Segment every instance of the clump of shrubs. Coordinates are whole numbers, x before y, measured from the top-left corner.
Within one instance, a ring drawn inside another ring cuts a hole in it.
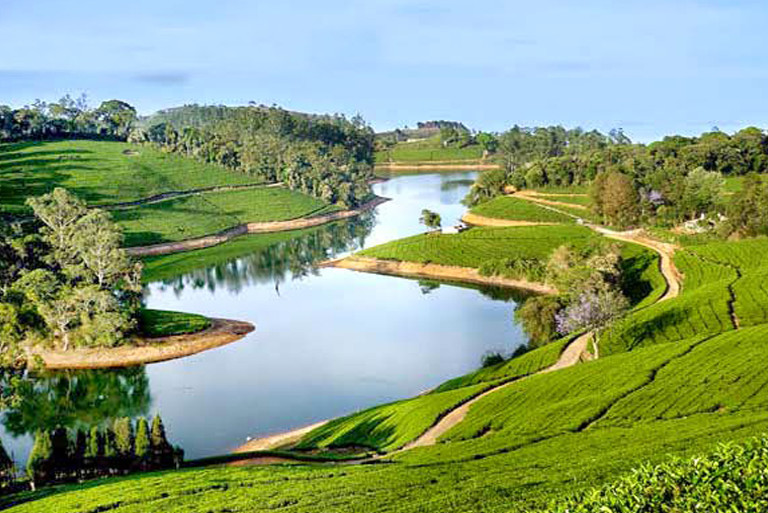
[[[678,459],[657,466],[645,465],[618,481],[601,488],[578,494],[564,501],[554,503],[545,511],[557,513],[663,512],[724,511],[735,512],[749,512],[768,511],[768,437],[764,436],[742,445],[722,445],[711,455],[684,460]]]

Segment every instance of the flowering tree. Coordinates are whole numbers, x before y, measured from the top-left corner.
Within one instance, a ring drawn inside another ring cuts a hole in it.
[[[557,331],[563,335],[581,330],[593,330],[600,329],[608,325],[622,314],[628,308],[628,299],[619,291],[612,288],[586,290],[579,295],[567,306],[555,315]]]

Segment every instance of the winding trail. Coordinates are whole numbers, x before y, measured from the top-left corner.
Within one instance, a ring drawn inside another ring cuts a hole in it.
[[[584,205],[559,201],[548,199],[549,195],[543,194],[528,190],[522,190],[512,194],[512,196],[547,205],[564,207],[587,211],[588,207]],[[561,197],[566,195],[557,195]]]
[[[244,184],[221,186],[215,186],[177,191],[171,191],[155,195],[150,197],[132,201],[105,205],[96,207],[106,210],[119,210],[132,208],[140,206],[158,203],[172,199],[191,196],[200,194],[221,192],[248,189],[271,188],[284,186],[282,182],[265,184],[265,183]]]
[[[590,342],[594,340],[594,332],[588,332],[576,337],[562,352],[557,362],[533,374],[509,381],[487,390],[455,408],[443,416],[430,428],[417,438],[396,451],[374,457],[373,460],[378,460],[416,448],[435,445],[440,437],[456,425],[463,421],[472,406],[486,397],[532,376],[549,373],[574,366],[580,362],[599,358],[597,343],[592,345],[594,353],[588,351]],[[655,240],[645,235],[642,230],[618,232],[593,223],[584,225],[608,238],[640,245],[651,249],[660,255],[660,271],[666,282],[666,290],[656,303],[677,297],[681,290],[682,277],[675,266],[673,258],[677,246]],[[347,257],[343,259],[328,262],[323,265],[346,268],[366,272],[377,272],[385,274],[410,275],[426,275],[435,270],[427,267],[434,264],[422,264]],[[268,449],[296,441],[315,427],[309,427],[270,437],[252,441],[237,449],[237,453],[246,451],[250,448]],[[576,218],[574,214],[556,209],[556,205],[587,209],[587,207],[540,199],[533,194],[522,194],[518,192],[515,196],[538,203],[554,211]],[[522,224],[499,224],[507,221],[468,214],[462,218],[465,222],[480,226],[525,226]],[[438,278],[447,276],[430,274]],[[458,268],[465,271],[469,268]]]
[[[596,225],[586,225],[606,237],[612,239],[641,245],[657,252],[660,256],[660,270],[666,282],[666,291],[656,302],[663,301],[677,297],[681,289],[681,275],[674,265],[673,256],[676,249],[674,245],[657,241],[647,237],[639,230],[620,232],[615,231]],[[462,421],[474,404],[490,395],[527,378],[527,376],[517,380],[510,381],[488,390],[456,408],[441,418],[437,423],[418,438],[397,451],[388,454],[387,456],[415,448],[434,445],[441,436]],[[595,355],[590,355],[587,349],[594,336],[593,332],[588,332],[575,338],[565,349],[556,363],[534,374],[545,374],[573,366],[586,359],[597,358],[597,346],[593,344]],[[489,226],[498,226],[496,223]]]
[[[593,338],[590,332],[579,336],[570,343],[562,353],[556,363],[531,375],[510,381],[485,391],[454,409],[444,416],[432,427],[415,440],[407,444],[403,448],[385,455],[386,457],[415,448],[435,445],[441,436],[459,423],[463,421],[470,409],[474,404],[490,395],[535,375],[548,373],[573,366],[586,358],[588,342]]]

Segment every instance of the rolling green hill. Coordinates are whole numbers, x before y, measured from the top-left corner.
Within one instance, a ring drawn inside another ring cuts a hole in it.
[[[270,466],[216,466],[134,476],[54,488],[15,497],[17,501],[37,499],[9,509],[21,513],[41,511],[83,513],[96,511],[135,512],[217,511],[250,512],[281,510],[297,512],[420,511],[520,512],[547,508],[574,493],[589,493],[594,503],[607,492],[586,492],[605,485],[643,465],[667,465],[671,456],[687,457],[710,453],[718,442],[743,442],[768,431],[768,376],[764,369],[768,356],[768,291],[763,284],[768,273],[768,239],[760,238],[731,242],[689,242],[675,253],[675,263],[684,277],[681,295],[658,302],[665,289],[655,254],[632,244],[622,244],[622,254],[634,281],[631,311],[599,339],[600,358],[553,372],[535,374],[558,360],[571,339],[565,339],[449,381],[424,395],[370,408],[332,421],[304,436],[295,447],[282,448],[307,459],[342,449],[341,455],[381,452],[384,456],[361,464],[297,462]],[[586,245],[599,236],[586,228],[570,224],[519,228],[475,228],[457,235],[420,235],[365,250],[363,256],[479,267],[486,259],[502,256],[542,259],[563,243]],[[429,429],[450,410],[492,388],[496,390],[473,403],[462,420],[443,433],[433,445],[397,451]],[[158,274],[184,260],[150,259],[149,264]],[[642,472],[633,478],[653,479]]]
[[[442,145],[439,135],[425,139],[398,143],[389,150],[375,152],[375,163],[380,164],[395,162],[411,163],[416,162],[438,162],[447,161],[478,160],[483,157],[482,147],[478,144],[474,144],[464,147],[450,146],[446,147]]]
[[[25,203],[27,197],[41,195],[57,187],[67,188],[91,205],[112,209],[113,218],[125,230],[127,246],[133,246],[183,240],[216,233],[243,223],[288,220],[330,212],[339,209],[318,199],[281,187],[266,187],[252,177],[212,164],[201,163],[193,159],[160,151],[146,145],[141,146],[117,142],[81,140],[6,144],[0,145],[0,212],[23,215],[30,213]]]

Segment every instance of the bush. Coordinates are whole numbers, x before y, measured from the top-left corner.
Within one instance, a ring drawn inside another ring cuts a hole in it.
[[[613,484],[577,495],[561,503],[553,504],[547,511],[562,513],[613,512],[674,512],[705,511],[755,512],[768,510],[768,437],[752,440],[743,446],[733,445],[723,445],[712,455],[685,460],[677,459],[662,465],[641,467],[630,475]]]
[[[494,351],[488,351],[482,356],[481,361],[481,367],[484,368],[490,367],[504,362],[505,358],[500,352]]]

